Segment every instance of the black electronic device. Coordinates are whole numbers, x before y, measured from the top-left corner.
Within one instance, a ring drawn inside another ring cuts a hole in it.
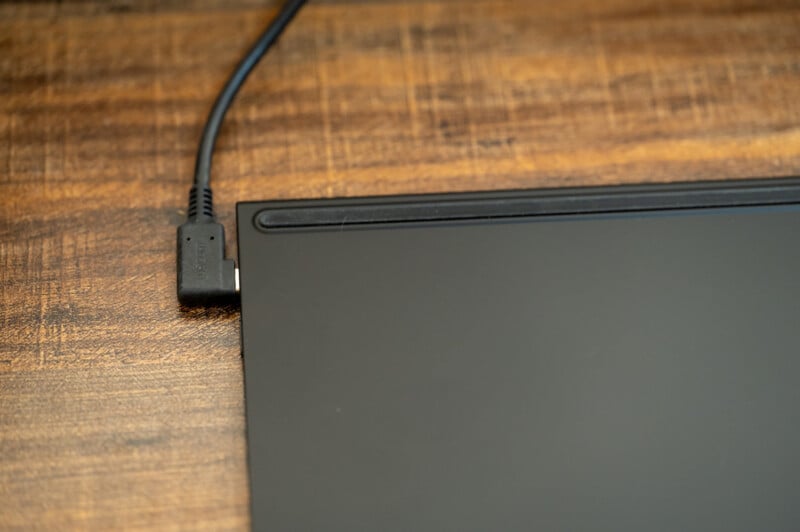
[[[199,148],[186,222],[178,230],[177,296],[182,305],[223,305],[241,298],[252,522],[254,530],[401,531],[567,530],[572,531],[795,531],[800,520],[800,253],[800,180],[795,179],[238,204],[238,225],[241,292],[235,262],[225,258],[224,229],[215,219],[209,182],[213,146],[225,114],[242,83],[306,0],[289,0],[230,77],[210,113]]]
[[[338,200],[244,203],[238,206],[242,323],[253,527],[258,530],[397,531],[535,530],[694,531],[795,530],[800,519],[800,226],[800,180],[768,181]]]

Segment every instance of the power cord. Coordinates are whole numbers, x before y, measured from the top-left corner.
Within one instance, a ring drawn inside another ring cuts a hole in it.
[[[179,303],[189,306],[211,306],[234,302],[238,296],[238,271],[233,260],[225,258],[225,246],[224,227],[216,221],[210,184],[210,174],[213,151],[222,121],[235,96],[252,70],[276,41],[307,0],[290,0],[285,3],[278,14],[236,68],[217,98],[206,122],[198,150],[195,169],[194,184],[190,190],[187,220],[178,228],[177,241],[177,292]]]

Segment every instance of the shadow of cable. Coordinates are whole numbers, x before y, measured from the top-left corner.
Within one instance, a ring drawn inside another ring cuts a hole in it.
[[[182,317],[192,320],[225,320],[239,317],[240,312],[240,308],[238,304],[231,304],[212,307],[191,307],[180,305],[179,312]]]

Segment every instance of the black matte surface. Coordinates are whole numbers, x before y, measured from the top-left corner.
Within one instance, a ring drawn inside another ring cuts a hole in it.
[[[258,232],[251,223],[262,204],[243,204],[238,208],[242,311],[254,530],[398,531],[581,530],[604,531],[795,531],[800,521],[800,212],[796,207],[718,210],[609,218],[596,217],[509,222],[266,233]]]

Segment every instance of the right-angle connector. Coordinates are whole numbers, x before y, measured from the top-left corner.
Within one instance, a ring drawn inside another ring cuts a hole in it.
[[[178,259],[177,292],[179,303],[189,306],[209,306],[229,304],[236,302],[238,295],[238,287],[234,260],[225,259],[225,242],[223,226],[215,221],[189,221],[178,227],[177,243]]]

